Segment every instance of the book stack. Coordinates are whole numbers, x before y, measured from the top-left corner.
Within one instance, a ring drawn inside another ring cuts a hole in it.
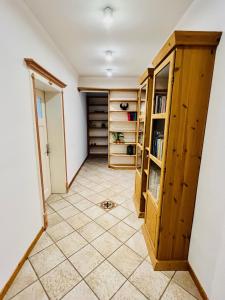
[[[128,121],[136,121],[137,119],[137,112],[127,112],[128,117]]]
[[[149,187],[150,191],[154,197],[158,200],[159,199],[160,183],[160,169],[156,168],[152,166],[150,169],[149,183]]]
[[[162,133],[158,131],[154,131],[153,135],[152,150],[152,154],[160,160],[162,160],[163,148],[164,137]]]
[[[155,98],[155,102],[154,111],[155,115],[157,113],[165,113],[166,111],[166,96],[164,95],[156,95]]]

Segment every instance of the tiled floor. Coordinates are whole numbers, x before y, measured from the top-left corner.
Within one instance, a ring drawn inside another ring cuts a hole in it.
[[[4,299],[27,300],[61,299],[66,300],[93,300],[97,299],[130,300],[158,299],[169,300],[192,300],[201,298],[188,272],[165,272],[153,271],[140,228],[143,221],[137,218],[132,199],[134,183],[134,171],[122,171],[108,169],[105,161],[94,159],[87,161],[79,173],[68,194],[62,195],[52,195],[47,201],[49,226],[46,233],[44,233],[16,278],[13,284]],[[106,213],[98,204],[107,198],[114,201],[119,205]]]

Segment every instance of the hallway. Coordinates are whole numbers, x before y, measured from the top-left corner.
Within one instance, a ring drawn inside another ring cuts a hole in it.
[[[47,204],[49,225],[46,233],[43,234],[30,255],[4,299],[25,300],[38,300],[53,299],[76,300],[112,299],[116,300],[129,299],[143,300],[148,299],[173,299],[192,300],[201,298],[188,272],[157,272],[152,269],[143,237],[141,231],[142,219],[137,219],[132,199],[134,183],[134,171],[113,170],[108,168],[106,161],[98,159],[88,159],[81,169],[68,194],[50,196]],[[106,199],[115,202],[117,206],[106,212],[99,204]]]

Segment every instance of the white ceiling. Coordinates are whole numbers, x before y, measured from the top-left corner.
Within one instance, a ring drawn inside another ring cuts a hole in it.
[[[24,0],[50,35],[56,44],[81,76],[105,76],[105,68],[113,68],[113,76],[138,76],[149,66],[154,56],[193,0]],[[114,20],[111,28],[105,28],[103,21],[103,9],[107,6],[111,6],[114,10]],[[110,63],[106,63],[104,53],[108,49],[112,50],[114,54],[114,60]]]

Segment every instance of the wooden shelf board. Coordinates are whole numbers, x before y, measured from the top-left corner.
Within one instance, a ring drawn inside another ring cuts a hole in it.
[[[120,131],[116,130],[111,130],[108,132],[112,133],[113,132],[117,132],[130,133],[136,133],[136,130],[131,131],[125,130]]]
[[[152,119],[165,119],[166,117],[166,113],[155,113],[157,114],[152,114]]]
[[[145,147],[145,150],[149,152],[150,152],[150,148],[149,147]]]
[[[122,122],[131,123],[135,123],[138,121],[134,121],[122,120],[109,120],[109,122]]]
[[[108,114],[108,112],[88,112],[88,114],[94,115],[95,114]]]
[[[138,173],[141,178],[141,168],[136,168],[136,170]]]
[[[88,127],[88,129],[108,129],[108,127]]]
[[[108,123],[108,119],[102,120],[103,119],[93,120],[90,119],[88,120],[93,122],[94,121],[98,121],[102,122],[107,121]]]
[[[110,164],[109,167],[116,169],[135,169],[135,165],[129,164]]]
[[[160,169],[162,165],[162,162],[157,158],[151,154],[150,155],[150,159],[156,164],[157,164],[157,165]]]
[[[104,104],[106,103],[102,104],[89,104],[88,107],[92,107],[101,106],[108,106],[108,104]]]
[[[90,145],[88,146],[93,148],[94,147],[108,147],[108,145]]]
[[[89,138],[108,138],[108,136],[89,136]]]
[[[125,157],[134,157],[137,155],[135,154],[131,155],[122,153],[111,153],[108,155],[112,156]]]
[[[148,176],[148,169],[144,169],[144,173]]]
[[[123,112],[121,113],[132,112],[137,112],[137,110],[110,110],[109,113],[116,112],[116,113]]]
[[[110,99],[110,102],[133,102],[135,103],[139,100],[135,99],[129,99],[125,100],[124,98],[120,99]]]
[[[110,144],[117,145],[136,145],[136,142],[132,142],[128,143],[130,142],[119,143],[115,143],[111,142]]]

